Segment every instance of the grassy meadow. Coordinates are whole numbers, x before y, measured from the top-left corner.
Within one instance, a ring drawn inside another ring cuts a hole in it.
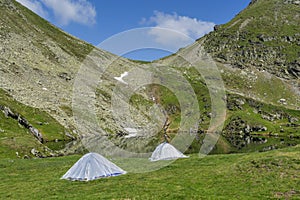
[[[156,171],[145,173],[129,173],[118,177],[104,178],[98,180],[87,182],[73,182],[65,180],[60,180],[60,178],[81,156],[77,155],[63,157],[42,159],[0,159],[0,199],[300,199],[300,146],[299,146],[261,153],[218,155],[211,155],[204,158],[199,158],[197,154],[193,154],[187,159],[180,159],[167,166]]]

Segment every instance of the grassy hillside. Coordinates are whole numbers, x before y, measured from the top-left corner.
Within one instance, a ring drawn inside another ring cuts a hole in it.
[[[249,6],[238,14],[228,23],[216,26],[214,31],[199,39],[194,44],[179,50],[176,54],[163,58],[157,62],[170,66],[180,71],[190,83],[197,95],[201,116],[199,123],[199,133],[203,134],[208,127],[211,117],[210,109],[211,104],[205,81],[192,65],[193,61],[203,57],[208,52],[217,66],[222,78],[227,95],[227,114],[224,128],[219,142],[213,152],[239,152],[262,151],[298,144],[300,129],[299,119],[300,114],[299,77],[299,59],[300,53],[299,44],[300,38],[299,31],[299,2],[294,0],[253,0]],[[160,100],[169,99],[168,94],[162,93]],[[193,143],[193,149],[197,149],[197,144]]]
[[[59,145],[71,139],[65,135],[70,131],[66,129],[48,114],[45,112],[35,108],[30,107],[20,103],[15,100],[9,95],[4,91],[0,88],[0,106],[5,106],[10,108],[12,112],[20,114],[23,117],[34,127],[38,129],[43,136],[44,140],[44,145],[39,142],[29,131],[29,130],[19,124],[18,121],[9,117],[5,117],[4,112],[0,112],[0,158],[16,158],[16,151],[21,158],[25,155],[32,156],[29,151],[34,148],[35,148],[43,152],[45,151],[44,146],[45,145],[49,146],[52,149],[58,149],[64,147]],[[60,142],[55,143],[55,140]]]
[[[220,139],[213,152],[214,153],[244,152],[263,151],[299,144],[300,142],[300,111],[292,109],[286,108],[287,106],[282,104],[278,101],[281,96],[287,97],[289,103],[294,102],[294,105],[298,105],[297,97],[286,88],[283,82],[274,76],[274,80],[268,80],[264,79],[262,74],[259,81],[253,83],[254,91],[262,90],[262,96],[251,94],[252,92],[242,86],[249,86],[236,70],[235,73],[229,72],[223,73],[224,81],[227,87],[227,106],[226,119]],[[197,151],[201,147],[201,142],[205,135],[205,133],[209,126],[211,118],[211,99],[205,81],[197,71],[193,68],[173,67],[185,76],[186,80],[188,80],[194,91],[197,96],[200,111],[199,128],[198,133],[200,140],[195,140],[192,144],[188,151],[189,153]],[[180,125],[180,119],[181,111],[179,103],[173,93],[165,88],[160,86],[156,86],[155,95],[156,97],[164,107],[169,117],[170,125],[168,129],[169,136],[174,137]],[[149,91],[149,96],[154,95],[153,91]],[[244,91],[248,91],[248,95],[243,95]],[[144,102],[140,100],[136,104],[140,104]],[[230,88],[236,86],[235,90]]]
[[[201,159],[196,155],[191,155],[191,157],[186,159],[181,159],[164,168],[153,172],[137,174],[129,173],[125,175],[88,182],[72,182],[59,179],[81,156],[77,155],[57,158],[42,159],[20,160],[4,159],[0,160],[0,176],[1,180],[0,187],[0,198],[5,199],[123,199],[274,199],[300,199],[299,177],[300,163],[299,146],[263,153],[219,155],[209,156]]]

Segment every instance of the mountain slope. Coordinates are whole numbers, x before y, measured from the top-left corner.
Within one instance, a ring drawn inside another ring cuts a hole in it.
[[[213,59],[223,80],[227,94],[227,114],[224,128],[222,132],[221,146],[217,146],[215,150],[229,149],[222,140],[226,139],[230,146],[242,151],[265,150],[279,147],[283,144],[288,145],[299,143],[299,139],[294,139],[292,134],[299,136],[299,116],[300,102],[299,79],[297,73],[297,66],[292,63],[299,58],[299,14],[300,8],[297,1],[280,1],[258,0],[252,2],[249,6],[228,23],[220,26],[216,26],[214,31],[199,39],[193,44],[180,50],[174,55],[156,61],[174,68],[182,72],[192,85],[197,94],[202,114],[199,126],[206,130],[210,119],[210,105],[209,94],[200,85],[206,85],[205,80],[194,68],[190,61],[183,58],[201,58],[208,53]],[[285,38],[290,38],[287,42]]]
[[[7,98],[16,100],[16,104],[19,103],[45,112],[56,120],[56,125],[64,127],[68,133],[77,138],[81,137],[81,134],[91,134],[89,133],[80,133],[75,124],[72,107],[72,101],[74,89],[74,82],[83,64],[90,59],[96,59],[98,67],[107,63],[112,62],[110,68],[102,75],[103,83],[97,90],[93,88],[97,100],[96,111],[101,120],[99,122],[102,129],[114,136],[118,133],[125,132],[121,126],[122,122],[117,123],[111,112],[111,95],[117,82],[114,78],[140,64],[96,48],[66,33],[51,24],[23,6],[15,1],[7,0],[0,0],[0,89],[6,90],[2,93],[4,99]],[[136,119],[142,122],[149,117],[143,111]],[[10,109],[18,113],[22,113],[22,111],[12,103]],[[51,141],[56,139],[60,140],[65,137],[63,131],[61,137],[52,138]],[[131,140],[131,145],[126,145],[135,148],[136,142]],[[87,101],[86,104],[82,105],[84,109],[89,106]],[[116,142],[124,143],[124,137],[121,142],[118,137]],[[96,77],[85,77],[87,82],[88,80]],[[24,147],[28,153],[31,148]],[[78,147],[72,147],[73,152]],[[95,99],[92,94],[91,101]]]
[[[295,33],[298,8],[292,1],[279,1],[259,0],[254,2],[229,23],[218,27],[215,31],[198,40],[193,45],[182,49],[175,55],[150,63],[127,60],[96,48],[67,34],[55,27],[15,1],[0,0],[0,86],[1,96],[0,107],[9,106],[14,112],[19,113],[40,130],[48,141],[63,140],[68,141],[74,137],[78,138],[99,133],[98,129],[91,128],[83,131],[75,125],[74,112],[74,99],[86,100],[76,104],[79,111],[75,117],[87,119],[95,112],[98,124],[104,134],[117,146],[136,152],[150,152],[163,138],[163,130],[158,130],[155,135],[147,134],[154,128],[164,126],[172,139],[180,129],[181,117],[191,115],[181,107],[178,95],[182,97],[186,106],[190,103],[183,91],[179,94],[162,85],[167,82],[174,87],[182,88],[182,83],[189,83],[197,96],[200,112],[199,127],[197,131],[197,138],[188,149],[189,152],[197,152],[213,117],[212,109],[211,94],[207,87],[206,81],[192,65],[194,59],[205,56],[207,52],[211,54],[223,79],[226,91],[227,114],[224,129],[214,152],[221,153],[251,151],[262,151],[292,145],[299,143],[300,126],[299,101],[299,80],[291,63],[298,51],[299,36]],[[10,156],[15,150],[26,154],[33,148],[41,149],[52,144],[41,144],[33,137],[28,141],[27,131],[14,121],[3,117],[0,136],[6,140],[21,135],[26,144],[18,146],[13,139],[9,140]],[[126,72],[130,72],[126,79],[132,82],[134,87],[144,80],[132,79],[148,79],[147,75],[142,77],[143,71],[158,75],[152,77],[155,83],[138,88],[126,103],[126,92],[131,93],[126,86],[118,92],[119,83],[115,78]],[[130,104],[130,113],[125,115],[120,111],[124,107],[114,110],[113,98],[116,93],[124,97],[116,101],[122,105]],[[133,121],[138,128],[144,127],[138,137],[127,138],[128,134],[125,129],[131,126]],[[275,14],[274,4],[281,9],[288,9],[294,14],[292,18],[287,10],[281,13],[273,24],[273,17],[268,17],[267,13]],[[262,33],[275,35],[271,42],[256,37]],[[67,147],[66,152],[74,152],[83,145],[79,143]],[[289,42],[282,42],[283,35],[292,37]],[[275,52],[271,59],[264,49]],[[258,65],[257,58],[263,59],[263,65]],[[186,82],[177,79],[177,75],[182,75]],[[186,58],[190,58],[191,63],[181,58],[182,54]],[[273,29],[279,30],[280,34],[272,34]],[[101,76],[101,80],[94,85],[91,84]],[[6,122],[12,125],[11,130],[6,126]],[[50,125],[40,124],[52,120]],[[240,54],[239,48],[248,54]],[[110,63],[107,69],[100,68]],[[120,119],[114,116],[121,112]],[[267,33],[265,29],[265,24],[269,25]],[[85,68],[84,64],[90,64],[90,68]],[[282,61],[281,65],[276,64],[278,60]],[[226,61],[226,56],[233,58]],[[30,112],[23,112],[23,108]],[[38,115],[34,115],[36,108]],[[237,61],[241,66],[237,67]],[[157,114],[158,110],[163,113]],[[283,21],[288,20],[289,24]]]
[[[3,131],[1,135],[2,150],[4,151],[3,156],[11,155],[11,153],[18,152],[19,156],[31,155],[30,150],[37,149],[45,154],[45,144],[53,149],[62,148],[59,146],[73,138],[69,136],[75,128],[74,128],[70,110],[73,79],[79,67],[81,62],[85,57],[94,47],[63,32],[18,3],[10,0],[0,0],[0,74],[1,102],[0,106],[9,108],[15,113],[23,117],[42,134],[44,138],[44,144],[42,144],[29,133],[29,130],[20,125],[17,120],[6,118],[1,114],[2,123],[1,127]],[[11,123],[11,127],[6,125]],[[56,143],[53,141],[61,141]]]
[[[214,31],[197,40],[193,47],[182,48],[177,54],[189,57],[195,51],[209,53],[217,64],[227,90],[255,100],[276,105],[282,105],[294,109],[299,109],[300,97],[300,90],[299,92],[300,80],[298,77],[298,63],[300,52],[300,29],[298,24],[300,13],[300,8],[298,1],[270,0],[255,0],[247,8],[239,13],[236,17],[226,24],[216,26]],[[162,59],[158,62],[174,66],[189,65],[188,63],[178,56],[171,56]],[[199,50],[192,50],[196,45]],[[281,99],[287,100],[283,103]],[[289,41],[285,40],[290,37]]]
[[[50,129],[44,128],[48,125],[39,126],[37,120],[28,120],[35,126],[46,136],[55,136],[47,141],[50,142],[57,140],[61,141],[64,137],[69,142],[70,137],[65,136],[66,132],[78,137],[74,123],[71,105],[74,79],[84,59],[94,48],[93,46],[75,38],[52,25],[15,1],[7,0],[0,0],[0,88],[7,92],[1,92],[1,99],[14,99],[14,100],[3,102],[0,106],[8,106],[12,110],[23,115],[27,119],[41,118],[38,121],[50,123],[49,119],[50,115],[56,119],[49,124]],[[34,147],[40,149],[41,145],[37,144],[33,137],[31,144],[36,143],[36,145],[27,145],[24,138],[23,145],[15,145],[14,150],[19,151],[20,155],[30,154],[30,150]],[[11,138],[16,137],[22,138],[22,134],[19,134],[19,129],[14,131],[6,128],[4,136]],[[106,60],[116,56],[104,51],[96,49],[94,51],[98,53],[99,59]],[[32,107],[40,112],[45,112],[48,114],[33,116],[35,112],[24,113],[24,107]],[[52,147],[59,145],[59,143],[53,145],[49,143],[45,144]],[[58,131],[54,126],[60,127],[63,131]],[[18,122],[14,122],[14,128],[18,127]],[[24,103],[23,108],[16,105]]]
[[[264,70],[279,77],[286,79],[300,79],[300,28],[299,24],[300,18],[300,8],[299,1],[295,0],[255,0],[246,9],[241,12],[232,20],[227,24],[216,26],[215,31],[200,40],[205,40],[203,44],[207,52],[211,53],[213,57],[222,62],[230,64],[235,67],[240,68],[245,68],[253,66],[261,71]]]

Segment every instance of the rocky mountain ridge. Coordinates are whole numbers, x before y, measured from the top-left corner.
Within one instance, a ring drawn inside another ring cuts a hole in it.
[[[249,6],[238,14],[233,20],[226,24],[216,26],[214,31],[199,40],[204,40],[204,46],[208,53],[211,53],[214,58],[223,63],[231,64],[232,66],[243,69],[253,66],[261,71],[266,71],[278,77],[286,79],[299,79],[300,75],[300,30],[299,26],[300,16],[300,10],[299,1],[295,0],[285,1],[287,0],[257,0],[251,2]]]

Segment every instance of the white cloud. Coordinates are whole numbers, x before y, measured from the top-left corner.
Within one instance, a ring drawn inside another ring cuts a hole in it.
[[[215,24],[211,22],[207,22],[185,16],[178,16],[176,13],[172,14],[166,14],[162,12],[155,11],[153,16],[148,20],[142,18],[142,23],[154,24],[155,28],[151,29],[149,32],[149,34],[155,37],[156,42],[160,43],[164,45],[171,45],[188,42],[187,36],[194,40],[200,37],[213,30]],[[174,34],[170,34],[170,31],[166,31],[158,28],[163,28],[170,29],[174,30]]]
[[[44,18],[47,18],[48,14],[47,12],[43,7],[40,1],[34,0],[15,0],[20,3],[24,6],[26,7],[40,16]]]
[[[44,4],[44,5],[53,10],[56,20],[62,25],[67,25],[71,22],[74,22],[86,25],[91,25],[96,23],[95,19],[96,15],[96,11],[94,7],[91,3],[86,0],[41,0]]]
[[[49,18],[47,10],[52,10],[54,14],[56,21],[61,25],[67,25],[71,22],[74,22],[86,25],[92,25],[96,23],[95,16],[96,18],[96,11],[93,5],[87,0],[16,0],[20,3],[34,12],[40,16],[44,18]]]

